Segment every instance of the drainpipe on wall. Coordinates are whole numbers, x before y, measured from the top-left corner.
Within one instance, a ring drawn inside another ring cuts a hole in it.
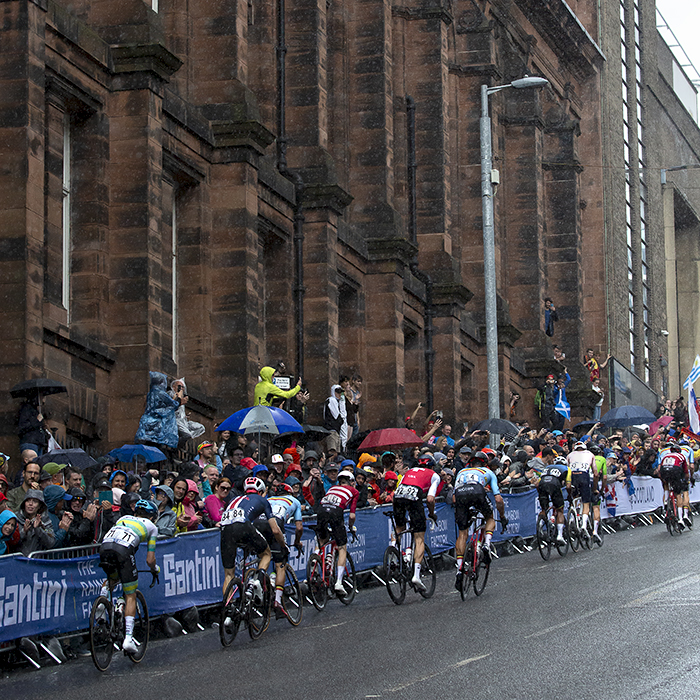
[[[426,383],[426,408],[429,416],[433,410],[433,369],[434,363],[433,340],[433,313],[432,302],[433,284],[430,275],[418,267],[417,258],[409,266],[412,273],[417,279],[425,285],[426,295],[425,301],[424,320]],[[415,117],[415,102],[412,97],[406,95],[407,123],[407,169],[409,216],[408,220],[409,240],[417,246],[417,211],[416,188],[416,140]]]
[[[303,250],[304,234],[303,228],[304,218],[302,200],[304,183],[299,173],[289,169],[287,165],[286,104],[286,37],[285,0],[278,0],[278,40],[276,48],[277,68],[278,116],[277,143],[277,167],[280,173],[294,184],[295,192],[293,235],[295,279],[294,293],[296,336],[296,367],[298,377],[304,377],[304,319],[303,308],[304,286]]]

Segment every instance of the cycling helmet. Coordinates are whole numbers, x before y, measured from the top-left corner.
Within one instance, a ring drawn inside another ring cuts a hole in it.
[[[559,456],[554,459],[553,464],[556,465],[567,465],[567,462],[566,458],[562,456]]]
[[[246,493],[253,491],[262,494],[265,492],[266,488],[265,484],[259,477],[252,476],[245,479],[244,484],[244,489]]]
[[[428,453],[421,455],[418,459],[418,465],[428,465],[432,467],[436,463],[432,455]]]
[[[340,479],[345,478],[352,482],[356,481],[353,473],[349,471],[345,470],[342,470],[338,475],[338,479],[340,482]]]
[[[578,441],[573,445],[573,449],[575,450],[580,449],[586,449],[586,446],[584,442],[580,441]]]
[[[478,451],[472,456],[471,460],[480,460],[486,462],[490,461],[489,460],[489,456],[484,452],[486,451],[480,450],[482,451]]]
[[[158,507],[152,501],[141,499],[136,502],[134,509],[135,516],[144,517],[153,520],[158,517]]]
[[[589,449],[589,451],[593,453],[595,455],[601,454],[601,449],[598,445],[594,444]]]
[[[677,442],[673,441],[668,446],[670,450],[681,451],[681,447]]]
[[[276,490],[277,494],[282,494],[286,493],[291,494],[293,493],[293,489],[291,485],[287,483],[280,483],[279,485],[278,483]]]
[[[489,447],[483,447],[481,451],[489,457],[496,456],[497,456],[497,451]]]

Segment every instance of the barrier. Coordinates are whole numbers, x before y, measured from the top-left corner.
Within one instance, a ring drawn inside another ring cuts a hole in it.
[[[36,553],[30,558],[14,555],[0,557],[0,643],[24,636],[58,634],[87,628],[90,609],[104,579],[96,554],[88,554],[96,545],[86,547]],[[223,577],[219,551],[220,533],[218,529],[200,531],[157,542],[157,560],[161,567],[161,584],[153,588],[142,587],[152,616],[176,612],[190,607],[215,603],[220,600]],[[391,523],[384,513],[391,505],[357,511],[358,540],[347,544],[358,571],[366,571],[382,564],[384,551],[390,540]],[[536,518],[539,507],[536,490],[516,494],[503,494],[506,515],[510,521],[506,534],[494,533],[493,541],[498,542],[516,536],[526,538],[534,536]],[[646,513],[662,505],[663,492],[660,481],[651,477],[635,477],[631,478],[635,491],[631,496],[623,484],[616,483],[616,515]],[[427,531],[427,541],[434,554],[454,548],[456,534],[453,509],[445,503],[437,503],[438,526]],[[302,539],[305,551],[299,558],[293,551],[290,561],[300,578],[304,578],[306,563],[315,543],[314,532],[305,526]],[[143,546],[137,555],[138,569],[147,569]],[[700,502],[700,484],[691,490],[692,502]],[[288,541],[294,541],[294,526],[287,527]],[[603,518],[610,514],[603,508]]]

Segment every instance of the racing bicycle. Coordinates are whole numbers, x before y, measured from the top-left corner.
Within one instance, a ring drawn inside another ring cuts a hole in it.
[[[481,514],[470,509],[468,521],[472,530],[468,539],[461,568],[459,572],[460,578],[460,584],[459,589],[462,600],[466,599],[470,586],[476,595],[480,596],[483,592],[488,579],[490,568],[490,556],[485,557],[483,553],[483,546],[485,535],[485,520]],[[501,532],[505,532],[506,528],[501,520]]]
[[[308,593],[309,600],[317,610],[322,611],[325,607],[329,596],[336,596],[343,604],[348,605],[354,600],[357,586],[354,562],[349,552],[347,554],[345,569],[343,580],[344,594],[336,593],[334,586],[336,580],[337,564],[339,552],[335,540],[332,536],[318,553],[311,554],[308,560],[306,569]],[[316,531],[317,537],[320,535],[316,526],[311,525],[310,528]],[[356,539],[355,531],[351,531],[352,539]]]
[[[564,545],[557,541],[556,511],[550,503],[547,511],[541,510],[538,516],[536,524],[536,539],[539,552],[543,560],[547,561],[550,557],[552,546],[556,547],[558,554],[562,557],[566,556],[569,548],[569,541],[566,522],[564,524]]]
[[[415,532],[411,528],[398,534],[393,510],[389,510],[384,514],[391,519],[394,545],[389,545],[385,551],[383,560],[386,586],[390,598],[396,605],[400,605],[405,599],[408,584],[424,598],[430,598],[434,593],[436,585],[436,569],[430,549],[426,542],[421,569],[421,580],[426,589],[424,590],[412,583],[412,575],[414,567],[415,539]]]
[[[111,662],[114,650],[120,650],[124,641],[125,631],[124,599],[120,597],[115,597],[115,587],[107,589],[107,595],[99,595],[93,603],[90,614],[89,622],[90,626],[90,649],[93,662],[97,669],[106,672]],[[135,652],[123,652],[133,663],[139,663],[144,657],[148,643],[150,630],[148,608],[144,597],[141,591],[136,589],[136,612],[134,622],[133,637],[139,649]],[[152,573],[151,589],[158,581],[158,574],[149,569],[138,573]]]

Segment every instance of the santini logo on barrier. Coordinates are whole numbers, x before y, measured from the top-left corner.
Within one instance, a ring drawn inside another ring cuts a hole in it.
[[[65,578],[56,581],[47,578],[47,573],[43,573],[40,578],[38,573],[34,573],[32,583],[7,585],[5,577],[0,577],[0,627],[5,627],[52,618],[61,618],[65,613],[66,597],[68,586]],[[61,571],[63,577],[67,572]]]
[[[169,597],[222,587],[219,551],[217,546],[213,555],[207,555],[207,549],[194,550],[194,557],[178,559],[174,553],[164,554],[162,568],[164,580],[164,597]]]

